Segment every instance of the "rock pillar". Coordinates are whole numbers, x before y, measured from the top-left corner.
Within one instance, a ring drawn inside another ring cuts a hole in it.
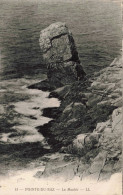
[[[41,31],[39,40],[41,51],[43,55],[44,60],[47,66],[48,71],[47,75],[49,81],[53,86],[58,87],[74,82],[77,80],[81,80],[84,78],[85,74],[79,60],[78,53],[75,44],[72,34],[67,27],[65,23],[58,22],[52,24],[48,27],[45,29]]]

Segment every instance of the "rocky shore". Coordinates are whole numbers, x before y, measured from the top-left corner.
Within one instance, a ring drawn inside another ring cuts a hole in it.
[[[49,108],[43,110],[43,115],[53,118],[53,120],[43,126],[37,127],[39,132],[43,134],[43,135],[56,153],[55,157],[51,158],[47,163],[44,171],[35,175],[35,177],[46,177],[53,176],[58,178],[62,176],[67,180],[72,179],[76,176],[81,179],[86,178],[93,179],[97,181],[105,180],[110,178],[112,174],[121,172],[121,153],[122,123],[122,56],[117,57],[109,66],[95,73],[93,79],[88,77],[85,73],[81,64],[72,34],[68,29],[65,24],[60,22],[51,25],[40,33],[40,45],[41,49],[47,69],[47,79],[40,83],[28,87],[51,91],[50,92],[49,98],[56,97],[61,100],[61,104],[59,108]]]

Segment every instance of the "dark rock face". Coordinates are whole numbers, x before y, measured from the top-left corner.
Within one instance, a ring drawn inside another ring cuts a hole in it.
[[[85,73],[80,63],[80,62],[74,41],[72,34],[68,29],[65,24],[65,23],[58,22],[53,24],[52,24],[48,27],[45,29],[41,31],[39,42],[40,42],[40,46],[45,62],[47,66],[48,72],[47,74],[49,82],[54,86],[56,87],[60,87],[64,85],[69,84],[75,81],[76,80],[81,80],[85,77]]]

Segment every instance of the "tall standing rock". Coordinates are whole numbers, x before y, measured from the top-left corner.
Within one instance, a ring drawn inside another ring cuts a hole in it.
[[[67,27],[65,23],[58,22],[52,24],[48,27],[45,29],[41,31],[39,42],[40,42],[40,46],[46,65],[47,65],[48,73],[47,72],[48,79],[53,86],[58,87],[63,86],[61,85],[69,84],[75,81],[76,80],[81,80],[84,78],[85,74],[81,65],[80,62],[72,34]]]

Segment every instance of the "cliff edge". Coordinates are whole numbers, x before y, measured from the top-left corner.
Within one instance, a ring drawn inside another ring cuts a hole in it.
[[[40,33],[40,46],[48,69],[47,80],[42,82],[38,86],[39,89],[44,89],[52,90],[49,97],[56,97],[61,100],[61,104],[59,108],[52,111],[48,109],[44,109],[44,116],[50,116],[56,119],[38,129],[46,138],[49,144],[53,147],[55,152],[60,152],[60,155],[53,159],[53,158],[47,163],[44,172],[40,175],[39,173],[38,177],[44,177],[53,176],[58,177],[63,174],[66,179],[71,179],[77,176],[82,180],[84,178],[90,178],[99,181],[107,179],[113,174],[121,171],[121,147],[122,125],[122,56],[117,57],[109,66],[97,73],[96,72],[93,80],[86,77],[80,62],[74,41],[71,33],[64,23],[56,23],[51,25]]]

